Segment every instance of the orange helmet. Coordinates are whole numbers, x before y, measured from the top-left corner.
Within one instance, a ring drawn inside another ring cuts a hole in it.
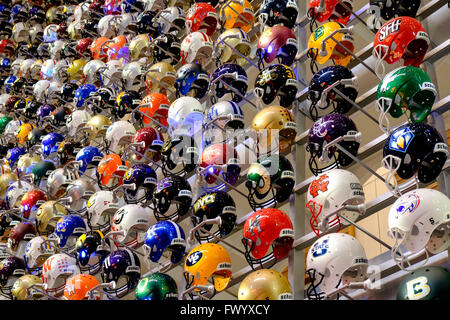
[[[167,121],[168,111],[170,106],[170,102],[166,95],[159,93],[150,93],[142,99],[139,110],[148,116],[145,116],[141,114],[143,123],[146,127],[151,126],[152,122],[148,117],[154,119],[164,126],[168,125]]]
[[[89,299],[89,291],[95,287],[99,285],[98,280],[93,276],[89,274],[78,274],[67,279],[66,284],[64,290],[64,297],[68,300],[80,300]],[[101,296],[98,291],[94,291],[96,300],[100,300]]]
[[[97,166],[97,175],[99,187],[103,190],[112,190],[118,186],[123,184],[123,177],[125,173],[129,168],[129,164],[127,161],[123,161],[118,154],[113,154],[115,153],[104,156]]]
[[[105,45],[107,52],[107,60],[109,61],[114,60],[118,60],[122,61],[126,63],[130,62],[129,50],[128,50],[126,46],[128,42],[127,38],[125,36],[121,35],[112,39],[111,42],[106,45]]]
[[[92,44],[90,48],[93,59],[100,59],[105,62],[106,62],[107,56],[108,46],[105,46],[105,43],[112,40],[105,37],[100,37],[96,39],[95,39]]]

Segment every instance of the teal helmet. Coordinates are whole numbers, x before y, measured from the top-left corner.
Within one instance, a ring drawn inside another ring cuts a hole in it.
[[[150,275],[141,279],[140,280],[136,288],[136,300],[178,300],[178,290],[177,285],[174,279],[168,275],[161,273],[154,273]]]
[[[428,266],[417,269],[404,277],[399,286],[397,293],[397,300],[450,300],[450,270],[444,267],[438,266]]]
[[[413,122],[423,122],[429,114],[434,103],[437,93],[436,89],[430,78],[426,72],[419,68],[410,66],[404,66],[396,69],[387,74],[380,83],[377,89],[377,108],[380,112],[379,123],[381,129],[385,132],[389,132],[389,121],[386,115],[388,113],[394,118],[398,118],[404,114],[409,110],[409,119]]]
[[[4,116],[0,118],[0,134],[4,134],[3,133],[7,125],[12,119],[10,116]]]
[[[48,179],[49,176],[51,172],[55,170],[56,168],[54,163],[50,161],[43,160],[35,164],[32,170],[32,174],[33,182],[35,186],[39,187],[41,183],[44,180]]]

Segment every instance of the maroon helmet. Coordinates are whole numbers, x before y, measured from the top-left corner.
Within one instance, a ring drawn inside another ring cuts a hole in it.
[[[140,143],[144,142],[144,146],[139,146],[135,149],[140,153],[153,160],[154,161],[159,161],[161,158],[161,150],[164,143],[163,137],[159,131],[151,127],[146,127],[148,128],[143,128],[137,131],[133,138],[133,143]],[[137,154],[136,157],[139,161],[142,157]]]
[[[277,58],[281,59],[280,63],[289,66],[294,62],[298,50],[296,37],[294,33],[291,29],[284,26],[275,26],[265,30],[259,38],[257,47],[258,49],[258,54],[261,60],[264,59],[265,63],[270,63]]]
[[[33,237],[37,236],[37,231],[35,227],[32,223],[26,222],[22,222],[14,226],[10,232],[8,240],[8,246],[12,252],[18,251],[17,250],[21,241],[28,241],[32,239]]]

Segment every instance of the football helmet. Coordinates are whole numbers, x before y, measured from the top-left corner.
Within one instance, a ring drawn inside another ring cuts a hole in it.
[[[41,147],[43,155],[48,157],[49,156],[54,153],[56,153],[60,143],[64,140],[64,136],[59,133],[55,132],[52,132],[42,137],[41,142]]]
[[[46,259],[50,257],[51,255],[56,254],[56,248],[54,244],[48,238],[44,236],[38,236],[31,239],[27,244],[25,251],[24,259],[25,265],[29,274],[40,275],[42,271],[42,267]]]
[[[152,126],[155,124],[151,119],[155,120],[163,126],[167,126],[169,124],[167,123],[168,111],[170,106],[170,102],[166,95],[161,93],[155,92],[149,94],[143,98],[139,106],[139,111],[143,113],[141,113],[141,119],[145,127]]]
[[[38,155],[34,155],[32,156],[28,153],[23,155],[19,158],[17,165],[17,169],[19,173],[24,174],[25,174],[26,170],[34,163],[40,162],[41,161],[41,157]]]
[[[8,238],[7,246],[12,255],[16,257],[20,257],[22,259],[25,253],[27,243],[33,238],[37,236],[37,232],[35,227],[32,223],[28,222],[20,222],[13,227],[10,231]],[[25,264],[24,267],[25,270]]]
[[[105,156],[101,159],[97,167],[97,178],[100,189],[105,190],[112,190],[123,184],[123,177],[125,173],[129,167],[128,161],[123,161],[118,154],[113,153]]]
[[[192,190],[188,181],[179,176],[173,175],[166,177],[159,181],[153,195],[154,215],[158,221],[165,220],[173,220],[174,218],[178,218],[184,215],[189,211],[192,201]]]
[[[112,60],[107,62],[105,68],[102,73],[102,84],[104,88],[102,89],[110,89],[106,87],[122,88],[121,87],[121,78],[123,70],[123,67],[121,62],[117,60]]]
[[[196,167],[198,163],[198,149],[195,140],[191,137],[184,135],[177,135],[172,138],[167,140],[164,144],[162,150],[162,158],[161,158],[163,166],[162,167],[164,171],[169,172],[176,175],[183,175],[187,173],[192,172]]]
[[[130,58],[134,61],[142,59],[140,58],[144,58],[148,61],[145,62],[151,62],[151,44],[153,40],[152,39],[148,34],[139,34],[130,41],[129,48]]]
[[[386,23],[378,30],[373,43],[374,48],[372,53],[376,60],[375,72],[381,78],[384,74],[384,65],[383,60],[389,64],[393,64],[400,59],[403,59],[403,65],[418,67],[422,62],[429,47],[430,41],[429,37],[421,23],[417,20],[413,18],[404,16],[392,19]]]
[[[68,185],[74,181],[78,176],[78,174],[66,168],[58,168],[53,170],[48,177],[47,183],[48,195],[52,198],[58,198],[62,196],[65,192]]]
[[[54,234],[58,240],[59,247],[64,251],[68,253],[72,253],[74,251],[76,242],[80,235],[86,232],[86,225],[84,221],[81,217],[77,215],[70,214],[66,215],[59,219],[56,225]]]
[[[122,79],[125,90],[132,90],[137,91],[141,90],[144,83],[144,76],[146,72],[145,67],[143,63],[138,61],[134,61],[124,66],[122,73]]]
[[[347,101],[333,90],[334,87],[338,90],[350,100],[355,101],[358,94],[357,87],[357,79],[351,70],[338,65],[326,67],[314,74],[310,82],[308,90],[308,98],[311,103],[309,110],[311,117],[314,121],[318,120],[323,114],[319,114],[321,110],[325,110],[328,113],[336,113],[345,114],[352,108],[352,104]],[[333,107],[331,111],[327,110],[330,106]]]
[[[212,219],[219,218],[220,222],[216,230],[212,230],[214,225],[202,225],[204,229],[218,237],[226,237],[233,230],[237,218],[236,211],[236,206],[234,200],[228,193],[221,191],[216,191],[218,192],[206,193],[200,196],[193,204],[193,214],[191,218],[194,226],[199,225],[202,221]],[[194,233],[196,238],[199,243],[203,243],[213,241],[214,237],[200,230],[198,230]]]
[[[324,298],[339,286],[355,282],[363,282],[367,277],[368,261],[363,247],[357,239],[345,233],[330,233],[316,240],[310,248],[307,255],[306,262],[306,271],[310,280],[310,285],[307,289],[306,294],[309,300],[320,300]],[[317,292],[319,287],[322,292]]]
[[[36,216],[36,228],[40,235],[48,235],[54,232],[58,220],[68,214],[64,206],[54,201],[46,201],[41,205],[37,211]]]
[[[206,285],[210,277],[216,293],[222,291],[227,287],[232,275],[231,260],[228,253],[225,248],[220,245],[213,243],[208,243],[204,244],[201,244],[193,248],[188,255],[184,264],[184,275],[186,282],[186,289],[198,285]]]
[[[10,209],[11,208],[18,208],[20,205],[22,197],[29,191],[31,191],[33,188],[32,184],[26,181],[16,181],[11,184],[10,183],[6,193],[5,199]]]
[[[102,265],[101,275],[103,283],[114,281],[116,284],[116,289],[108,288],[104,288],[105,292],[119,298],[123,297],[134,290],[138,283],[141,275],[140,262],[138,256],[133,252],[128,249],[118,250],[113,252],[107,256]]]
[[[87,169],[89,169],[96,168],[104,156],[104,154],[97,148],[92,146],[88,146],[83,148],[78,152],[76,156],[76,161],[80,162],[79,170],[84,173]]]
[[[277,149],[282,153],[288,152],[295,141],[296,133],[297,132],[295,119],[291,112],[288,109],[281,106],[271,106],[263,109],[256,114],[252,122],[252,129],[257,133],[257,147],[259,152],[266,153]]]
[[[30,219],[30,217],[34,217],[36,213],[36,212],[39,208],[44,202],[48,201],[47,197],[43,191],[39,190],[32,190],[25,193],[22,198],[20,208],[22,214],[25,219]]]
[[[131,90],[123,91],[117,95],[116,102],[112,109],[111,113],[118,118],[121,119],[131,112],[133,112],[139,105],[141,102],[141,95],[137,91]],[[131,114],[135,119],[140,117],[134,113]]]
[[[157,176],[155,172],[149,165],[145,164],[136,164],[129,168],[125,173],[123,178],[124,184],[129,185],[134,185],[134,189],[125,189],[124,194],[124,200],[129,204],[133,204],[140,203],[144,205],[151,201],[153,197],[153,193],[156,187],[157,181]]]
[[[376,31],[381,27],[380,17],[387,21],[397,16],[407,16],[415,18],[418,10],[421,4],[420,0],[407,1],[401,0],[388,1],[384,0],[370,0],[370,6],[368,10],[369,15],[369,19],[367,21],[369,27]]]
[[[80,142],[75,141],[71,139],[69,139],[61,142],[59,146],[57,151],[57,155],[59,162],[61,165],[65,165],[70,161],[74,161],[79,150],[81,150],[83,146]],[[63,177],[61,177],[58,173],[58,179]]]
[[[170,276],[166,274],[162,273],[153,273],[148,276],[141,278],[138,283],[136,289],[136,300],[178,300],[178,288],[176,283],[174,279]]]
[[[55,164],[51,161],[47,160],[42,160],[42,161],[35,163],[33,167],[32,168],[32,181],[35,186],[43,190],[47,190],[48,189],[47,185],[47,181],[49,176],[52,171],[56,169],[56,168]]]
[[[16,167],[16,164],[20,156],[26,154],[26,152],[24,148],[19,147],[15,147],[13,148],[8,150],[6,157],[6,165],[8,165],[13,171]]]
[[[325,216],[327,219],[327,229],[338,225],[338,232],[342,227],[348,226],[347,222],[336,215],[327,217],[326,215],[346,205],[350,205],[357,206],[365,203],[365,196],[362,185],[357,177],[352,173],[346,170],[340,169],[333,169],[322,174],[311,182],[308,188],[307,198],[307,202],[306,206],[311,214],[310,222],[311,228],[319,238],[321,236],[321,232],[326,230],[320,230],[320,224],[324,222]],[[339,214],[354,222],[360,214],[357,212],[344,209],[339,211]]]
[[[70,67],[70,63],[69,60],[65,59],[60,59],[62,60],[57,61],[54,67],[53,75],[53,79],[58,82],[62,83],[68,81],[69,78],[68,69]]]
[[[450,236],[448,232],[450,224],[449,211],[450,213],[450,199],[444,194],[436,190],[420,188],[410,191],[397,199],[390,209],[388,219],[388,234],[394,241],[391,252],[392,257],[399,267],[403,270],[408,269],[411,265],[407,258],[423,250],[426,251],[428,259],[428,253],[435,254],[447,250],[450,246]],[[407,248],[407,253],[403,252],[402,244]],[[404,263],[408,263],[406,267]]]
[[[169,134],[171,135],[187,133],[192,136],[202,128],[204,107],[196,98],[185,96],[187,97],[181,97],[177,99],[171,104],[168,112],[168,116]]]
[[[261,64],[263,59],[266,63],[270,63],[276,59],[277,57],[279,62],[289,67],[294,61],[298,50],[296,37],[292,30],[284,26],[277,26],[266,29],[258,39],[257,52],[260,58]]]
[[[96,39],[95,39],[90,47],[91,55],[93,59],[99,59],[105,62],[107,58],[108,44],[112,41],[108,38],[104,37],[100,37]]]
[[[409,118],[411,122],[423,122],[430,113],[436,97],[437,93],[436,89],[430,78],[426,72],[419,68],[410,66],[397,68],[388,73],[380,83],[377,90],[377,108],[380,113],[379,120],[380,127],[385,133],[389,133],[390,127],[389,119],[387,117],[388,112],[393,118],[398,118],[409,110]]]
[[[273,259],[272,265],[284,258],[288,255],[293,245],[294,239],[294,232],[292,222],[288,215],[279,209],[271,208],[265,208],[257,211],[248,217],[244,225],[242,242],[245,248],[245,256],[248,263],[254,270],[256,266],[263,266],[263,264]],[[271,245],[274,251],[268,254],[267,253]]]
[[[157,21],[157,19],[155,19],[156,13],[155,11],[152,11],[148,10],[150,11],[145,11],[140,14],[137,18],[136,23],[136,28],[137,34],[147,34],[153,38],[159,37],[158,36],[160,32],[159,27]]]
[[[185,254],[186,244],[185,235],[183,229],[176,223],[172,221],[160,221],[150,227],[146,233],[144,246],[143,246],[146,257],[155,263],[159,262],[164,252],[170,251],[170,261],[172,264],[176,264],[181,261]]]
[[[108,38],[112,38],[118,35],[118,17],[114,15],[104,15],[99,21],[97,27],[97,29],[99,36]]]
[[[110,252],[109,239],[104,237],[103,233],[98,230],[93,230],[81,235],[78,239],[76,243],[76,257],[79,264],[80,269],[82,273],[87,273],[91,275],[94,275],[100,272],[101,267],[104,260]]]
[[[347,33],[338,32],[333,35],[333,37],[337,42],[330,38],[326,40],[324,44],[323,43],[326,37],[344,27],[342,24],[335,22],[327,22],[314,30],[310,36],[308,43],[308,54],[311,58],[310,68],[313,73],[317,72],[317,63],[324,64],[330,59],[337,65],[347,66],[353,56],[342,47],[345,47],[348,51],[353,52],[354,50],[353,37]],[[325,50],[321,50],[323,45]],[[336,45],[338,41],[340,45]]]
[[[85,126],[85,129],[90,139],[94,139],[93,140],[101,138],[102,139],[105,137],[107,129],[111,126],[112,122],[109,118],[103,115],[96,115],[89,119],[89,120]]]
[[[433,127],[427,124],[421,123],[410,123],[399,127],[387,139],[384,146],[382,164],[384,168],[388,169],[388,174],[386,177],[386,185],[389,190],[395,194],[399,194],[397,179],[395,177],[396,173],[401,179],[409,179],[415,175],[420,182],[425,183],[429,183],[435,179],[440,173],[447,159],[449,153],[447,145],[438,131]]]
[[[15,54],[16,46],[11,40],[7,39],[4,39],[0,40],[0,57],[3,58],[13,58],[14,54]]]
[[[321,8],[321,0],[309,0],[308,7],[308,16],[311,20],[311,32],[313,26],[317,27],[317,22],[322,23],[326,21],[332,21],[346,25],[348,22],[352,14],[351,10],[353,9],[352,5],[352,1],[343,1],[342,3],[337,0],[325,0],[323,4],[325,8]]]
[[[353,121],[345,115],[339,114],[329,114],[316,121],[309,131],[307,141],[306,150],[310,153],[309,166],[312,173],[316,176],[328,170],[338,167],[346,167],[352,163],[353,159],[348,156],[335,146],[330,147],[324,150],[324,146],[340,137],[344,139],[338,144],[356,157],[360,144],[358,139],[359,134]],[[325,165],[321,169],[320,165]]]
[[[88,83],[90,84],[84,84],[79,87],[76,91],[75,93],[74,102],[77,108],[82,109],[80,108],[85,108],[92,102],[89,100],[93,100],[90,97],[97,91],[97,87],[93,84]]]
[[[197,31],[190,34],[184,38],[181,44],[181,64],[191,63],[195,62],[200,64],[205,65],[209,62],[213,53],[213,42],[211,38],[204,32]]]
[[[98,87],[103,86],[103,82],[102,71],[106,69],[106,64],[102,60],[96,59],[97,60],[92,60],[86,63],[86,64],[83,68],[83,76],[86,82],[90,84],[92,84]],[[87,86],[85,85],[84,85],[80,87]]]
[[[12,299],[13,295],[12,290],[14,287],[14,283],[20,278],[25,275],[26,268],[24,262],[21,258],[14,257],[10,256],[0,261],[0,294],[9,298]]]
[[[285,1],[275,0],[264,0],[259,10],[259,14],[258,18],[260,25],[265,26],[272,27],[276,25],[282,25],[292,29],[296,22],[298,14],[298,7],[296,1],[292,0]]]
[[[238,300],[292,300],[293,298],[292,290],[288,280],[283,274],[277,271],[269,269],[263,269],[254,271],[245,277],[239,287],[238,296]]]
[[[67,209],[70,213],[77,214],[83,214],[86,210],[86,203],[93,194],[97,191],[95,187],[96,185],[89,180],[85,178],[81,177],[72,182],[66,189],[66,197],[71,197],[71,201],[67,207]]]
[[[404,277],[398,287],[396,296],[397,300],[447,300],[450,295],[450,273],[447,268],[440,266],[425,266],[410,273]]]
[[[235,134],[235,130],[244,129],[244,115],[240,106],[236,103],[232,101],[221,101],[214,104],[207,112],[204,126],[206,130],[204,133],[204,140],[205,144],[213,143],[220,143],[225,141],[231,136]],[[230,129],[230,132],[225,131]]]
[[[212,36],[217,28],[218,20],[216,11],[212,5],[208,3],[204,2],[197,2],[192,5],[189,9],[186,14],[186,27],[189,33],[199,31],[204,31],[208,36]]]
[[[179,34],[185,27],[186,15],[183,9],[177,6],[170,6],[162,10],[158,18],[158,23],[161,35],[166,35],[170,34],[175,35]]]
[[[25,43],[29,41],[29,32],[28,28],[26,24],[22,22],[17,22],[19,23],[15,23],[12,30],[12,38],[16,44],[19,44],[21,42],[25,42]]]
[[[170,63],[166,62],[158,62],[150,67],[150,68],[146,73],[146,88],[147,94],[157,92],[168,95],[174,91],[173,88],[175,82],[176,72],[174,68]]]
[[[109,126],[106,132],[105,139],[107,143],[108,150],[114,153],[121,153],[122,149],[131,143],[135,134],[136,134],[136,130],[132,124],[126,121],[116,121]]]
[[[255,20],[253,8],[249,1],[245,0],[239,0],[237,1],[228,1],[224,3],[220,10],[220,21],[222,25],[225,29],[237,28],[241,29],[245,32],[249,32]]]
[[[292,103],[294,102],[298,89],[296,77],[292,69],[286,65],[278,64],[271,65],[262,70],[257,76],[255,81],[254,92],[258,99],[267,104],[271,104],[278,95],[280,99],[280,105],[286,108],[291,107]]]
[[[138,130],[133,138],[133,144],[140,144],[140,147],[135,147],[138,152],[148,158],[156,162],[158,162],[161,158],[161,150],[164,143],[163,137],[161,133],[156,129],[151,127],[147,127]],[[135,158],[139,161],[143,161],[144,160],[142,156],[138,154],[134,154]]]
[[[81,59],[76,59],[71,62],[67,70],[67,72],[69,76],[69,81],[79,83],[81,83],[83,79],[83,69],[86,64],[86,61]]]
[[[228,62],[234,62],[243,67],[248,61],[244,58],[242,56],[249,58],[252,51],[251,43],[249,38],[247,34],[242,30],[237,28],[233,28],[222,32],[218,38],[215,50],[216,55],[222,64]],[[238,51],[236,52],[232,49],[233,48]],[[239,52],[240,54],[236,53]]]
[[[102,190],[96,192],[91,196],[87,202],[86,212],[87,224],[91,230],[98,230],[105,233],[109,231],[110,227],[110,220],[112,219],[113,215],[121,206],[125,202],[119,200],[119,198],[116,199],[114,195],[111,191]]]
[[[271,205],[275,206],[277,203],[281,203],[287,200],[292,193],[295,183],[295,177],[292,165],[288,159],[281,155],[272,155],[259,158],[256,163],[251,164],[247,172],[247,180],[245,184],[248,190],[248,200],[250,205],[254,211],[264,208]]]
[[[50,85],[52,83],[48,80],[41,80],[37,82],[36,83],[33,87],[33,94],[35,99],[40,102],[44,102],[46,98],[46,91]]]
[[[11,292],[15,300],[38,300],[44,296],[41,292],[38,291],[31,287],[35,285],[43,285],[41,278],[37,276],[28,274],[22,276],[15,281],[12,287]]]
[[[79,267],[77,265],[76,259],[66,254],[62,253],[58,253],[51,256],[45,261],[42,270],[42,278],[45,290],[48,294],[55,297],[59,297],[63,295],[66,282],[68,278],[72,276],[80,273]]]
[[[11,172],[8,172],[1,175],[0,176],[0,197],[1,199],[5,199],[6,193],[9,188],[9,186],[19,179],[18,178],[16,174]]]
[[[94,300],[101,300],[102,295],[97,292],[99,291],[90,291],[99,285],[99,283],[97,279],[91,275],[87,274],[77,274],[67,279],[64,289],[64,297],[68,300],[91,300],[92,296]]]
[[[188,95],[193,97],[197,99],[201,99],[205,96],[209,86],[209,77],[208,73],[204,70],[200,64],[194,63],[189,63],[191,64],[186,64],[180,67],[177,71],[175,83],[174,85],[178,93],[184,96]]]

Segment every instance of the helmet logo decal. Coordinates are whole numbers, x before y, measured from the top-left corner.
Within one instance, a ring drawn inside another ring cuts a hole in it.
[[[325,118],[321,118],[320,121],[316,122],[314,126],[313,127],[313,134],[319,137],[325,137],[327,134],[327,124],[329,123],[333,124],[333,120],[329,120],[325,121],[323,119]]]
[[[328,189],[329,180],[328,179],[329,177],[325,174],[324,174],[317,179],[312,182],[310,186],[309,192],[312,197],[314,198],[319,195],[319,191],[324,192],[326,192]]]
[[[127,212],[125,209],[123,209],[119,210],[116,214],[116,216],[113,222],[113,223],[117,225],[121,223],[124,217]]]
[[[389,148],[392,150],[400,151],[405,153],[409,145],[413,139],[414,135],[408,127],[406,127],[401,130],[394,132],[391,136],[389,143]]]
[[[186,260],[186,265],[190,267],[191,266],[195,265],[202,257],[202,252],[200,251],[195,251],[188,256]]]
[[[379,41],[381,42],[384,40],[390,35],[399,31],[401,22],[401,19],[398,19],[386,25],[379,30]]]
[[[325,27],[321,26],[315,30],[314,33],[314,40],[316,40],[320,38],[324,33],[324,28]]]
[[[260,224],[260,216],[262,215],[256,215],[255,219],[252,222],[250,219],[249,224],[249,230],[251,234],[251,236],[255,236],[258,233],[262,232],[262,230]],[[256,232],[253,231],[257,230],[256,231]]]
[[[318,257],[323,255],[327,253],[327,251],[329,248],[328,239],[326,239],[321,242],[316,243],[313,247],[312,250],[313,257],[317,258]]]
[[[194,212],[197,212],[198,210],[215,201],[215,194],[213,193],[214,194],[209,194],[197,200],[194,204]]]
[[[407,291],[407,298],[410,300],[417,300],[422,299],[427,296],[430,292],[430,287],[426,284],[428,280],[425,276],[421,276],[406,283]]]
[[[410,194],[402,201],[398,204],[396,210],[398,215],[410,214],[411,213],[419,206],[420,202],[420,198],[416,195],[414,194]]]

